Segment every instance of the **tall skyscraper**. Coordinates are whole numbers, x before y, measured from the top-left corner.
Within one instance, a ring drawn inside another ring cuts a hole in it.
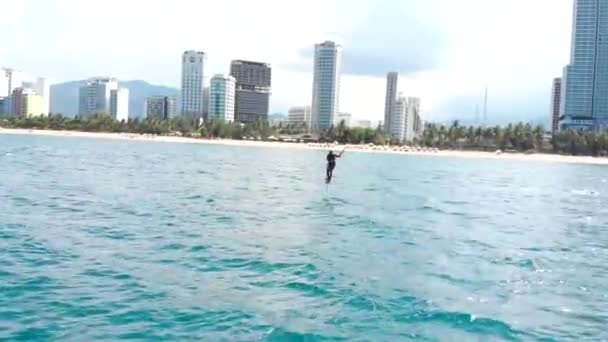
[[[203,110],[203,119],[206,120],[208,119],[209,103],[209,92],[210,90],[208,86],[205,86],[203,92],[203,101],[204,105]]]
[[[118,88],[120,89],[111,90],[110,107],[110,114],[115,120],[120,121],[128,121],[129,117],[129,90],[125,88]]]
[[[565,121],[560,124],[565,128],[578,128],[597,129],[608,124],[608,0],[575,0],[573,12],[573,27],[572,31],[570,64],[565,67],[562,82],[562,90],[560,107],[560,116],[565,116]],[[586,120],[589,125],[584,124],[582,128],[580,123]]]
[[[235,114],[235,120],[242,123],[253,123],[257,121],[268,121],[270,94],[271,96],[271,86],[272,70],[270,64],[264,63],[240,60],[231,61],[230,74],[236,81]]]
[[[288,113],[288,124],[301,127],[305,127],[308,132],[311,128],[311,106],[298,106],[289,108]]]
[[[43,114],[45,115],[49,115],[50,109],[50,85],[47,79],[43,78],[38,78],[35,85],[35,90],[38,95],[40,95],[43,99]]]
[[[182,116],[189,117],[198,120],[203,118],[205,104],[204,99],[204,68],[206,57],[205,52],[189,50],[184,52],[182,56],[181,104],[181,110]]]
[[[83,117],[89,116],[98,113],[110,115],[110,110],[111,92],[118,89],[118,81],[114,78],[102,77],[100,78],[92,78],[82,83],[79,90],[79,115]]]
[[[315,131],[327,129],[336,124],[337,113],[339,112],[339,107],[340,87],[343,59],[342,60],[343,49],[341,46],[331,41],[327,41],[320,44],[315,44],[313,85],[312,104],[311,109],[313,130]]]
[[[552,132],[555,133],[559,130],[559,117],[561,96],[561,92],[562,78],[555,78],[552,85],[551,98],[550,111]]]
[[[209,119],[219,120],[229,122],[234,121],[235,103],[235,95],[236,81],[234,77],[230,76],[224,76],[220,74],[215,76],[210,80],[209,97]]]
[[[394,106],[397,99],[398,84],[399,76],[399,72],[389,72],[387,75],[387,81],[385,103],[384,128],[385,133],[390,134],[391,130],[391,118],[393,111]]]
[[[145,108],[146,118],[153,120],[168,120],[176,116],[176,103],[175,98],[166,96],[155,96],[146,98],[145,104]]]
[[[410,142],[417,138],[420,132],[417,131],[420,119],[420,99],[416,97],[409,97],[407,100],[408,106],[407,111],[407,115],[405,123],[405,140]]]

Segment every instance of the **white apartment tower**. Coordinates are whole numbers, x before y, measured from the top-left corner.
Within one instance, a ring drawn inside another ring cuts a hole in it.
[[[129,90],[125,88],[119,88],[111,91],[110,108],[110,113],[116,121],[128,121],[129,117]]]
[[[320,44],[315,44],[313,85],[313,90],[311,111],[312,119],[312,127],[314,131],[325,130],[336,124],[337,116],[339,109],[340,86],[343,61],[343,47],[331,41],[327,41]]]
[[[408,110],[408,103],[407,98],[400,94],[397,98],[393,106],[392,114],[390,119],[391,123],[389,132],[391,137],[401,142],[406,141],[405,131],[406,133],[406,125]]]
[[[228,122],[233,122],[235,118],[235,101],[236,79],[231,76],[226,76],[219,74],[213,77],[210,82],[209,95],[209,119],[213,119]]]
[[[391,120],[390,131],[388,132],[392,137],[400,142],[410,142],[419,137],[421,133],[420,103],[420,99],[416,97],[409,97],[407,98],[400,93],[395,102],[390,120]]]
[[[204,52],[190,50],[184,52],[182,56],[182,68],[181,91],[181,110],[182,116],[184,116],[199,120],[203,117],[205,111],[204,90],[204,67],[206,56]]]
[[[407,115],[405,123],[405,140],[410,142],[414,140],[414,139],[418,137],[418,129],[416,124],[419,120],[420,110],[420,99],[416,97],[409,97],[407,101],[408,103],[408,108]]]
[[[93,78],[88,80],[81,84],[79,91],[79,115],[83,117],[89,116],[98,113],[110,114],[110,110],[111,92],[118,89],[118,80],[114,78],[102,77],[100,78]]]

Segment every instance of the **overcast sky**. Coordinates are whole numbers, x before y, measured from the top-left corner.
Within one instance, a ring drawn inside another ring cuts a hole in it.
[[[268,62],[273,66],[272,112],[286,112],[289,106],[310,104],[312,91],[312,59],[314,44],[329,39],[344,44],[345,72],[342,79],[341,109],[351,113],[357,118],[381,119],[383,115],[386,71],[401,71],[400,89],[404,94],[421,97],[425,117],[430,120],[473,119],[477,104],[482,105],[484,87],[489,87],[489,115],[491,119],[529,120],[548,115],[550,89],[552,78],[560,75],[569,58],[572,0],[315,0],[301,1],[279,0],[197,0],[150,0],[146,1],[112,0],[21,0],[3,1],[0,25],[0,65],[22,69],[29,77],[44,76],[56,82],[106,75],[126,80],[141,79],[158,84],[178,86],[180,77],[180,55],[184,49],[204,50],[208,55],[207,74],[227,73],[231,59],[247,59]]]

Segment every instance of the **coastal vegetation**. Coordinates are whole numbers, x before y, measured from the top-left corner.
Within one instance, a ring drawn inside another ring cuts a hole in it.
[[[504,151],[556,153],[562,154],[604,156],[608,154],[608,132],[597,133],[572,130],[547,134],[541,125],[533,127],[529,124],[520,123],[503,126],[485,127],[462,126],[456,121],[450,126],[431,124],[426,124],[422,137],[417,143],[423,146],[446,149],[494,151],[499,150]]]
[[[282,123],[274,126],[264,121],[244,125],[239,123],[210,120],[199,125],[195,120],[184,118],[176,118],[168,120],[134,119],[126,121],[116,121],[110,116],[101,113],[86,117],[69,118],[59,115],[24,117],[0,117],[0,127],[9,128],[58,130],[93,132],[126,133],[160,135],[172,135],[204,138],[273,140],[294,141],[320,141],[350,144],[400,145],[400,142],[386,136],[380,127],[375,128],[347,127],[343,122],[316,135],[308,134],[305,126]],[[534,127],[525,123],[510,124],[506,126],[486,127],[463,126],[457,121],[450,125],[441,125],[427,123],[421,136],[408,144],[442,149],[488,151],[493,152],[497,150],[530,153],[535,152],[601,156],[608,155],[608,132],[596,134],[590,132],[574,131],[559,132],[553,135],[547,134],[541,126]]]
[[[196,120],[181,117],[168,120],[136,119],[125,121],[116,121],[110,115],[96,114],[85,117],[68,118],[61,115],[19,117],[15,116],[0,118],[0,127],[11,128],[59,130],[93,132],[146,134],[159,135],[175,135],[192,137],[232,139],[282,140],[311,141],[323,141],[355,144],[364,143],[384,144],[388,141],[380,128],[375,129],[354,127],[349,129],[343,122],[317,135],[308,134],[306,128],[300,125],[291,125],[283,123],[273,126],[264,121],[244,125],[239,123],[216,120],[209,120],[199,125]]]

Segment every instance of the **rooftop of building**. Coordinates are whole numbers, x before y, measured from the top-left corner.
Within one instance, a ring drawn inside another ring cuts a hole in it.
[[[342,47],[341,45],[336,43],[333,41],[331,41],[327,40],[322,43],[318,44],[315,45],[322,47]]]
[[[201,51],[191,50],[187,50],[183,53],[184,55],[188,54],[192,54],[205,55],[205,52]]]
[[[263,66],[270,67],[270,64],[268,63],[252,61],[244,60],[234,60],[230,63],[233,65],[238,64],[245,64],[250,65]]]

